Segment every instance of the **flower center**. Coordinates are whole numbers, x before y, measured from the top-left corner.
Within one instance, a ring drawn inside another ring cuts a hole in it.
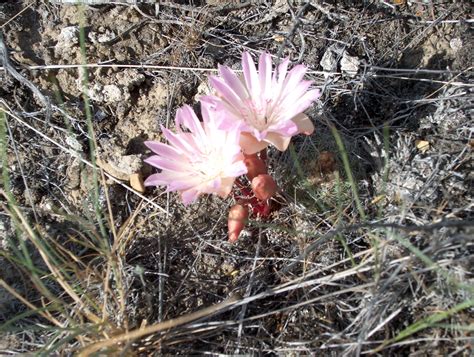
[[[239,111],[241,116],[247,124],[255,128],[260,131],[267,129],[275,120],[272,109],[273,105],[273,99],[263,99],[255,101],[250,98],[244,101],[244,105],[240,106]]]
[[[192,166],[196,172],[205,180],[210,181],[222,175],[222,173],[225,167],[225,159],[222,150],[211,149],[205,153],[196,160],[192,162]]]

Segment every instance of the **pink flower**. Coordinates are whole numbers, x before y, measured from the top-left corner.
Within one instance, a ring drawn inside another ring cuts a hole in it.
[[[151,141],[144,142],[157,155],[149,157],[145,162],[162,170],[161,172],[148,177],[145,182],[145,186],[154,186],[163,185],[167,186],[167,192],[174,191],[180,192],[184,205],[190,204],[195,201],[201,193],[216,193],[222,197],[226,197],[231,191],[235,178],[247,172],[239,142],[240,131],[237,126],[229,127],[225,130],[219,128],[219,122],[218,117],[224,117],[223,113],[214,110],[208,105],[203,102],[201,106],[203,119],[202,124],[198,119],[192,108],[186,105],[177,111],[175,120],[177,133],[174,133],[162,126],[162,131],[169,144]]]
[[[288,147],[291,137],[299,133],[311,134],[315,129],[311,121],[303,112],[320,96],[320,91],[316,89],[308,90],[313,81],[302,80],[307,70],[304,65],[298,65],[288,72],[289,59],[284,60],[272,74],[271,56],[267,53],[262,53],[259,59],[258,72],[249,53],[244,52],[242,56],[243,78],[237,76],[233,70],[225,66],[219,66],[219,76],[210,76],[210,83],[216,92],[217,96],[204,96],[201,100],[222,108],[228,112],[227,119],[222,122],[222,128],[231,127],[237,121],[240,125],[242,133],[240,141],[244,153],[250,154],[260,151],[272,143],[279,151],[284,151]]]

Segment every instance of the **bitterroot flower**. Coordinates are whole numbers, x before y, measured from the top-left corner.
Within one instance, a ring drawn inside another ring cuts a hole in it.
[[[214,110],[203,102],[201,107],[203,122],[200,122],[192,108],[187,105],[177,110],[175,119],[177,134],[163,127],[162,131],[169,144],[151,141],[144,142],[155,154],[144,161],[149,164],[162,170],[161,172],[148,177],[145,182],[145,186],[157,186],[162,185],[167,186],[167,191],[178,191],[181,195],[183,203],[187,205],[195,201],[199,195],[215,193],[225,198],[231,191],[235,178],[247,172],[239,144],[240,133],[238,126],[228,127],[224,130],[219,128],[220,119],[225,115]]]
[[[244,52],[242,56],[243,78],[237,76],[233,70],[225,66],[219,66],[219,76],[210,76],[210,82],[217,95],[202,96],[201,100],[211,103],[217,107],[222,107],[229,114],[222,124],[223,128],[231,127],[235,122],[239,122],[242,133],[240,141],[244,153],[249,154],[256,153],[271,144],[275,146],[278,150],[283,151],[288,147],[291,137],[299,133],[311,134],[315,129],[311,121],[303,112],[320,96],[320,91],[316,89],[308,90],[313,81],[303,80],[307,68],[303,65],[297,65],[288,72],[289,59],[283,60],[272,74],[272,63],[271,56],[267,53],[262,53],[259,59],[258,72],[249,53]]]

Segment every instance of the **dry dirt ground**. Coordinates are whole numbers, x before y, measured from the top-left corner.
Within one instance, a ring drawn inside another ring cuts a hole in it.
[[[0,1],[0,21],[2,38],[0,99],[4,122],[0,227],[0,354],[7,355],[21,353],[65,354],[80,352],[98,342],[117,340],[102,351],[112,354],[122,351],[127,355],[218,353],[348,355],[469,355],[472,349],[473,177],[472,16],[469,1],[182,1],[135,5],[117,2],[80,7],[59,1]],[[172,127],[175,110],[184,104],[196,105],[196,98],[207,91],[207,77],[221,63],[238,70],[242,51],[249,51],[255,58],[263,51],[309,66],[308,76],[322,91],[322,99],[307,112],[317,129],[312,136],[294,138],[292,149],[284,153],[269,151],[271,171],[282,189],[276,200],[280,208],[266,221],[253,220],[236,245],[227,243],[226,213],[233,200],[205,197],[186,209],[175,194],[164,194],[162,188],[149,188],[141,196],[129,189],[129,176],[139,172],[144,178],[154,170],[141,161],[150,154],[142,142],[161,139],[160,124]],[[164,328],[129,339],[120,336],[182,316],[190,320],[174,320]],[[336,143],[335,130],[345,150]],[[189,315],[206,308],[201,316]]]

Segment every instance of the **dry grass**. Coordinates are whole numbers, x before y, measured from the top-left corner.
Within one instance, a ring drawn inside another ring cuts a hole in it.
[[[463,4],[392,5],[382,1],[369,5],[278,2],[272,5],[241,4],[233,8],[217,7],[208,2],[164,3],[160,7],[121,5],[87,7],[84,16],[70,6],[41,2],[0,5],[3,39],[0,132],[2,178],[0,224],[0,331],[0,351],[6,355],[24,353],[89,355],[98,351],[110,354],[234,354],[289,353],[327,355],[417,355],[427,353],[460,356],[471,353],[473,297],[472,268],[474,225],[472,192],[472,98],[471,21],[461,21],[468,13]],[[157,189],[141,194],[97,164],[110,146],[121,156],[147,154],[140,145],[145,138],[159,138],[158,123],[169,125],[176,109],[184,103],[191,103],[206,75],[222,62],[237,69],[243,49],[256,54],[266,49],[277,57],[289,56],[310,66],[309,76],[323,91],[322,101],[307,112],[319,128],[311,138],[296,137],[287,153],[269,152],[270,169],[283,190],[277,199],[282,207],[267,221],[251,220],[247,234],[234,246],[226,242],[226,210],[232,202],[208,196],[186,209],[174,196]],[[322,71],[318,64],[326,49],[335,43],[364,61],[354,78],[340,71]],[[109,102],[94,97],[94,86],[112,84],[115,75],[132,70],[145,78],[121,90],[127,101]],[[47,55],[67,18],[72,25],[76,18],[86,22],[86,30],[67,51]],[[107,35],[106,29],[114,33],[109,45],[92,44],[86,36],[92,32]],[[30,41],[20,34],[32,23],[45,27],[43,37],[32,34]],[[336,166],[326,172],[318,158],[331,151]],[[455,54],[446,39],[460,39],[462,46]]]

